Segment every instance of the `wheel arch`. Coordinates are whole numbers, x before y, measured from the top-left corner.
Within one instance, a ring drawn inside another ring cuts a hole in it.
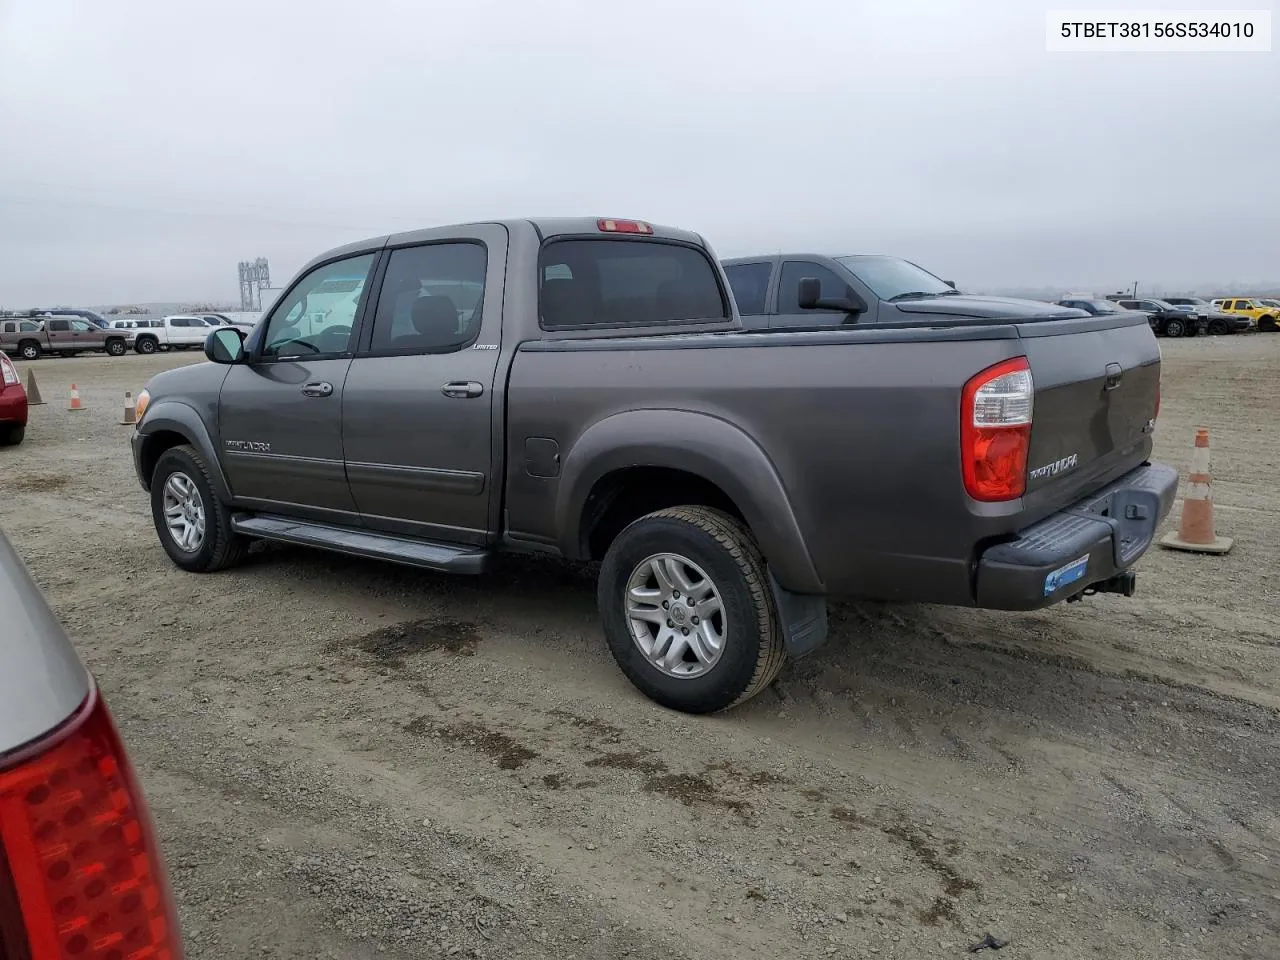
[[[139,471],[145,487],[150,490],[150,481],[160,457],[169,449],[186,444],[196,449],[205,462],[217,495],[224,504],[231,501],[231,491],[211,436],[196,411],[185,404],[175,401],[158,401],[147,410],[139,427],[141,438],[138,455]]]
[[[666,409],[645,409],[617,413],[596,422],[581,435],[564,460],[556,507],[561,552],[572,559],[598,559],[612,538],[631,521],[654,510],[691,503],[717,507],[742,519],[751,531],[779,584],[798,593],[822,593],[822,586],[782,480],[767,454],[752,437],[730,422],[705,413]]]

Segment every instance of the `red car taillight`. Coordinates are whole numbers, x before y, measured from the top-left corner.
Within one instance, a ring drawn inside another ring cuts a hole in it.
[[[12,386],[20,383],[20,378],[14,365],[4,353],[0,352],[0,386]]]
[[[0,769],[0,858],[0,884],[12,888],[0,891],[0,941],[15,960],[181,960],[182,950],[173,905],[145,803],[108,711],[95,688],[78,713],[45,741],[23,750]]]
[[[973,377],[963,387],[961,408],[961,443],[963,480],[967,494],[975,500],[991,502],[1015,499],[1025,493],[1027,464],[1032,422],[1034,388],[1029,364],[1025,356],[995,364]]]

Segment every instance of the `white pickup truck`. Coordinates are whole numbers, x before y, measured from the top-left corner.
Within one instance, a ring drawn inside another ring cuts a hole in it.
[[[133,347],[139,354],[151,354],[158,350],[177,349],[202,348],[208,335],[213,328],[199,315],[171,315],[156,321],[150,321],[146,327],[140,327]]]

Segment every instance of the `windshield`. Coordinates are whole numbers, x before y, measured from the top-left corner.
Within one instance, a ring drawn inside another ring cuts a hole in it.
[[[1089,300],[1084,302],[1100,313],[1120,313],[1123,309],[1113,302],[1104,300]]]
[[[907,295],[931,296],[956,292],[943,281],[914,264],[897,258],[884,256],[848,256],[835,258],[884,301]]]

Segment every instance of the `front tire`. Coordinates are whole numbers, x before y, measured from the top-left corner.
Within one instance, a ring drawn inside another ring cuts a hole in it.
[[[1209,325],[1208,332],[1212,335],[1224,335],[1231,332],[1225,320],[1212,320]]]
[[[0,427],[0,446],[15,446],[21,444],[25,437],[25,424],[16,426]]]
[[[24,341],[19,348],[19,356],[23,359],[29,361],[35,360],[39,358],[41,354],[41,348],[35,341]]]
[[[123,356],[126,352],[127,347],[124,341],[116,339],[107,342],[105,349],[107,354],[113,357]]]
[[[621,670],[642,693],[663,706],[693,714],[711,713],[745,702],[774,682],[785,661],[785,650],[764,561],[751,534],[741,522],[723,512],[700,506],[684,506],[657,511],[631,523],[615,539],[604,556],[598,583],[597,598],[606,639]]]
[[[1277,318],[1269,316],[1263,316],[1258,321],[1258,330],[1264,332],[1275,332],[1277,329]]]
[[[1187,328],[1185,323],[1178,319],[1170,319],[1166,322],[1165,329],[1165,335],[1170,338],[1178,338],[1186,335]]]
[[[162,545],[172,561],[182,569],[192,572],[211,572],[237,564],[248,550],[248,540],[231,530],[229,509],[216,496],[208,468],[199,453],[192,446],[182,445],[167,450],[159,459],[152,475],[150,487],[153,522]]]

